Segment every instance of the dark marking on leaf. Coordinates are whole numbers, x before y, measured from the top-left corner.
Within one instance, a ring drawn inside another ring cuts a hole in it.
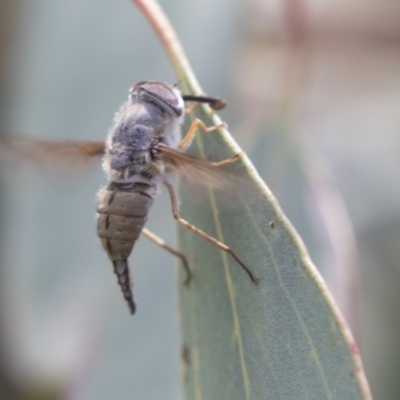
[[[275,224],[274,221],[270,221],[269,224],[270,229],[273,230],[275,228]]]
[[[191,358],[190,349],[188,345],[184,344],[182,347],[181,356],[182,359],[185,364],[185,365],[190,366],[191,364]]]

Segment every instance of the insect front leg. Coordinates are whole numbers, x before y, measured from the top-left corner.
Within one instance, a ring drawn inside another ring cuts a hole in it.
[[[196,133],[197,128],[199,128],[205,133],[209,133],[222,128],[227,128],[227,124],[225,123],[210,127],[207,127],[204,123],[204,122],[197,118],[193,120],[187,133],[180,143],[178,147],[179,150],[182,150],[189,146],[193,139]]]
[[[145,227],[142,231],[142,232],[146,237],[170,253],[177,257],[181,260],[186,273],[186,277],[183,283],[187,286],[190,282],[192,278],[192,275],[187,258],[186,257],[183,253],[173,248],[166,244],[164,240],[147,229]]]
[[[197,234],[201,237],[220,249],[230,254],[244,270],[248,275],[251,280],[254,284],[258,284],[259,279],[254,276],[252,272],[233,250],[229,247],[188,222],[182,218],[179,215],[177,198],[173,187],[166,179],[163,182],[167,188],[171,199],[172,211],[174,219],[178,221],[182,225],[193,232]]]
[[[199,102],[194,102],[191,106],[185,109],[185,114],[188,115],[192,113],[199,104]]]

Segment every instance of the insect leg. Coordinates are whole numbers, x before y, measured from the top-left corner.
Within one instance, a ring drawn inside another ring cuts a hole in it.
[[[224,165],[229,164],[235,161],[241,157],[242,157],[244,153],[242,152],[240,152],[227,159],[217,162],[212,162],[211,164],[216,167],[219,167]]]
[[[145,228],[141,231],[147,238],[153,241],[153,242],[172,254],[179,258],[182,262],[184,268],[186,272],[186,277],[184,282],[185,286],[189,284],[192,278],[192,274],[186,256],[182,253],[166,244],[163,239],[153,233]]]
[[[186,115],[191,114],[194,110],[199,104],[198,102],[194,102],[191,106],[185,109],[185,113]]]
[[[227,124],[225,123],[210,127],[207,127],[204,123],[204,122],[197,118],[193,120],[187,133],[180,143],[178,147],[181,150],[189,146],[194,137],[196,133],[197,128],[199,128],[205,133],[209,133],[218,129],[223,128],[227,128]]]
[[[231,248],[206,233],[188,222],[180,217],[178,209],[178,204],[174,189],[172,185],[165,179],[163,182],[167,188],[171,199],[172,211],[174,219],[178,221],[182,225],[217,247],[222,250],[230,254],[246,272],[254,284],[258,284],[259,279],[254,276],[252,272],[239,257]]]

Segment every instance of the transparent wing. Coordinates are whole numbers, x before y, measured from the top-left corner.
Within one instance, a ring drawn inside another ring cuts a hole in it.
[[[159,145],[160,157],[167,166],[167,170],[176,172],[194,182],[213,188],[221,188],[226,189],[230,187],[233,188],[236,175],[228,171],[220,166],[221,163],[213,163],[206,160],[189,155],[164,145]]]
[[[101,159],[105,151],[105,141],[60,141],[54,140],[36,139],[24,137],[11,138],[0,142],[0,162],[3,168],[8,169],[17,169],[28,170],[38,168],[46,173],[50,173],[54,172],[58,173],[76,173],[88,168]]]

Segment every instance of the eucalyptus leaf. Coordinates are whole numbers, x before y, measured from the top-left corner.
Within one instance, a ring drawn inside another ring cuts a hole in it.
[[[233,168],[240,177],[238,190],[228,198],[208,189],[208,200],[205,204],[198,201],[198,197],[182,183],[180,192],[182,217],[232,248],[261,281],[255,286],[233,257],[183,228],[179,229],[180,248],[188,255],[193,271],[193,280],[188,288],[180,285],[180,304],[185,399],[368,399],[368,390],[363,385],[354,344],[345,327],[319,274],[309,259],[306,249],[266,186],[258,177],[249,160],[245,156]],[[224,159],[238,151],[235,144],[224,134],[212,133],[205,135],[199,133],[191,150],[203,157],[214,160]],[[210,126],[218,122],[209,114],[198,109],[196,116]],[[245,175],[247,179],[244,190],[239,189]],[[229,199],[234,205],[227,204]]]
[[[187,255],[193,272],[193,278],[189,287],[183,286],[184,272],[179,272],[179,306],[181,333],[183,386],[184,398],[188,400],[279,399],[313,400],[332,399],[342,400],[371,398],[356,345],[316,268],[312,263],[302,241],[283,213],[274,197],[257,173],[247,157],[243,157],[226,167],[237,180],[235,190],[223,195],[223,190],[202,189],[202,195],[184,182],[180,183],[181,216],[194,225],[232,248],[260,281],[256,286],[236,261],[228,254],[181,226],[178,233],[180,249]],[[170,25],[156,3],[150,0],[138,2],[147,6],[147,13],[160,36],[180,79],[187,77],[181,84],[183,93],[199,95],[201,91]],[[241,151],[225,129],[206,134],[198,132],[189,152],[212,161],[224,160]],[[183,129],[187,131],[192,120],[199,117],[207,126],[219,125],[221,121],[208,106],[199,106],[189,116]]]

